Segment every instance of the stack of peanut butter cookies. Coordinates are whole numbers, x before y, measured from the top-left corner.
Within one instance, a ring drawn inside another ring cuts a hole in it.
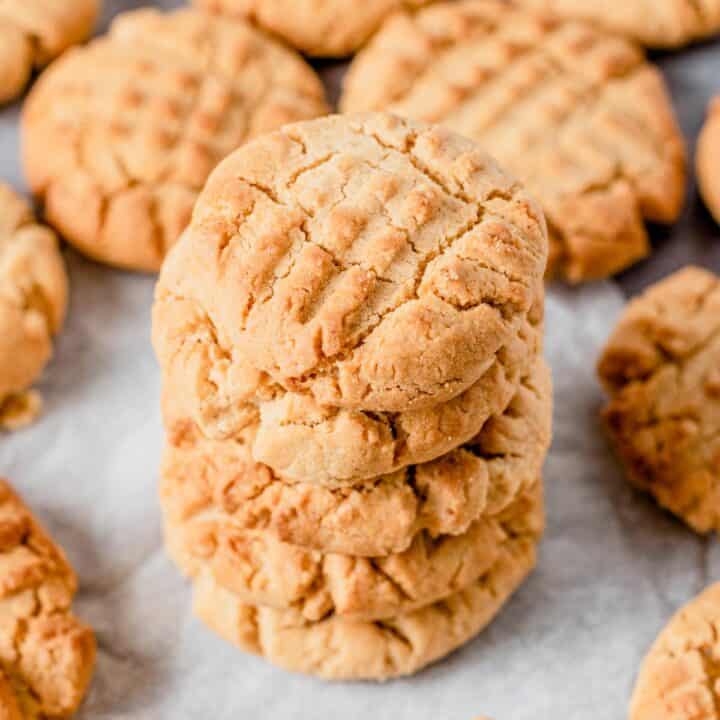
[[[183,572],[193,579],[197,614],[223,637],[288,669],[332,678],[381,679],[412,673],[463,644],[487,625],[531,570],[543,528],[542,467],[552,434],[550,373],[542,358],[543,282],[549,244],[543,214],[518,183],[504,175],[474,143],[450,131],[381,114],[328,117],[289,126],[243,145],[213,172],[195,208],[191,224],[166,260],[156,292],[153,336],[163,375],[163,412],[167,435],[161,486],[168,550]]]

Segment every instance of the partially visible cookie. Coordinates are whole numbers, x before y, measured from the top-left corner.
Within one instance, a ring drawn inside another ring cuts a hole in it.
[[[271,532],[278,540],[328,553],[364,556],[379,556],[406,551],[416,535],[426,529],[431,536],[463,534],[480,515],[499,513],[533,484],[540,473],[551,438],[551,392],[549,370],[540,360],[534,374],[523,382],[505,414],[491,418],[476,437],[467,444],[434,461],[405,469],[357,486],[330,488],[308,483],[292,483],[275,476],[268,467],[255,462],[251,456],[252,428],[233,440],[211,442],[202,437],[192,422],[178,422],[169,432],[162,472],[161,499],[169,523],[184,523],[194,516],[219,510],[229,515],[236,528]]]
[[[599,375],[610,395],[610,400],[603,413],[605,424],[631,482],[654,496],[660,504],[683,519],[698,532],[720,531],[720,280],[710,272],[697,268],[687,268],[660,282],[630,304],[610,339],[599,362]]]
[[[679,611],[660,634],[647,655],[640,669],[630,707],[629,720],[716,720],[720,715],[720,669],[720,584],[713,584]]]
[[[419,533],[404,552],[376,558],[361,558],[344,555],[324,554],[279,542],[267,533],[237,529],[222,510],[202,513],[182,523],[166,523],[166,548],[183,572],[192,578],[207,568],[218,584],[236,594],[242,602],[283,610],[294,609],[309,621],[318,621],[332,614],[354,620],[377,620],[412,611],[442,599],[471,585],[497,562],[507,544],[520,534],[540,536],[543,528],[542,482],[538,481],[531,489],[499,514],[479,517],[463,535],[433,538],[426,532]]]
[[[563,19],[583,20],[631,38],[644,45],[655,48],[675,48],[720,33],[720,0],[603,0],[597,3],[590,0],[515,0],[516,4],[539,11],[548,16]]]
[[[77,588],[76,578],[63,553],[46,534],[23,503],[14,493],[6,481],[0,480],[0,665],[0,716],[11,720],[57,718],[70,717],[80,706],[91,679],[95,658],[95,639],[92,630],[76,619],[71,612],[71,604]]]
[[[425,4],[430,0],[326,0],[315,0],[193,0],[196,6],[208,11],[245,18],[281,38],[292,46],[309,55],[323,57],[343,57],[354,52],[364,44],[386,16],[403,7],[415,7]]]
[[[156,293],[156,303],[184,303],[211,339],[216,374],[229,403],[245,400],[246,383],[238,382],[237,365],[249,365],[267,380],[290,391],[310,393],[318,404],[377,412],[405,412],[449,401],[478,381],[536,306],[539,284],[546,265],[547,239],[543,215],[518,183],[506,175],[472,141],[443,129],[379,113],[356,116],[334,116],[291,125],[247,144],[225,159],[211,175],[195,208],[192,223],[164,265]]]
[[[644,220],[670,223],[678,217],[685,195],[685,145],[661,74],[634,44],[583,23],[552,21],[500,0],[460,0],[435,4],[414,13],[407,11],[393,15],[354,61],[346,77],[340,107],[346,112],[381,110],[440,124],[475,140],[498,160],[502,167],[519,178],[543,206],[550,235],[549,273],[574,283],[609,276],[645,257],[650,249]]]
[[[65,0],[61,2],[50,0],[4,0],[0,14],[0,103],[12,100],[21,94],[28,82],[34,68],[42,67],[58,56],[69,47],[86,39],[92,32],[100,10],[100,0]]]
[[[696,158],[696,168],[699,187],[705,204],[718,223],[720,223],[720,96],[710,104],[706,122],[699,137]]]
[[[382,680],[411,674],[448,654],[469,640],[488,625],[535,565],[537,537],[533,535],[521,535],[509,541],[492,567],[467,588],[427,607],[376,622],[348,620],[335,615],[316,622],[308,621],[298,610],[281,610],[244,604],[238,596],[219,585],[210,571],[201,572],[194,582],[194,608],[198,616],[219,635],[249,652],[260,654],[273,663],[290,671],[307,673],[334,680]]]
[[[59,332],[65,317],[68,290],[66,272],[55,235],[48,229],[35,223],[29,205],[8,186],[0,183],[0,429],[13,429],[26,424],[34,418],[40,407],[40,396],[28,389],[42,371],[52,353],[53,336]]]
[[[322,83],[298,55],[241,21],[210,17],[190,9],[166,13],[145,9],[117,16],[108,34],[85,47],[65,54],[39,78],[26,103],[22,115],[23,161],[29,184],[44,204],[47,220],[69,241],[89,256],[114,266],[149,271],[157,271],[168,248],[173,245],[190,218],[193,205],[211,170],[223,157],[250,138],[275,129],[287,122],[319,116],[327,112]]]

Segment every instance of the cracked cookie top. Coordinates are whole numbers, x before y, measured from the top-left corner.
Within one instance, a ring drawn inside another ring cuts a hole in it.
[[[60,330],[65,316],[67,301],[67,277],[55,235],[48,229],[36,224],[28,204],[8,186],[0,183],[0,429],[17,427],[32,419],[39,408],[39,396],[26,391],[40,374],[52,354],[52,338]]]
[[[613,32],[627,36],[647,46],[657,48],[675,48],[720,32],[720,0],[604,0],[600,2],[589,2],[585,0],[515,0],[516,4],[556,18],[581,20],[590,22]]]
[[[713,584],[679,611],[660,634],[642,664],[636,683],[628,720],[693,720],[697,718],[717,720],[720,716],[720,584]]]
[[[243,22],[211,17],[191,10],[164,13],[149,9],[119,15],[106,36],[64,55],[39,78],[24,107],[22,121],[24,169],[32,189],[44,202],[47,219],[71,242],[89,256],[112,265],[141,270],[157,270],[168,248],[173,245],[189,220],[198,193],[217,162],[247,140],[292,121],[320,116],[327,111],[321,81],[298,55]]]
[[[214,170],[195,208],[193,222],[166,262],[156,292],[157,303],[189,303],[204,320],[218,354],[230,368],[244,363],[287,390],[309,393],[319,404],[376,411],[405,411],[434,405],[457,396],[480,378],[515,331],[514,322],[531,312],[546,262],[547,242],[543,215],[516,182],[508,178],[474,143],[448,131],[382,114],[335,116],[293,125],[243,146]]]
[[[0,478],[0,717],[5,712],[9,718],[65,718],[75,713],[83,699],[91,678],[95,657],[95,640],[92,630],[77,620],[71,613],[71,604],[77,588],[76,578],[63,553],[38,524],[28,509],[14,493],[7,482]]]
[[[196,6],[207,11],[246,18],[259,26],[280,37],[292,46],[312,56],[329,57],[340,57],[349,55],[362,46],[381,23],[383,19],[397,9],[405,7],[419,7],[430,0],[342,0],[255,0],[193,0]]]
[[[184,523],[196,516],[221,511],[239,529],[270,531],[277,540],[328,553],[373,557],[406,551],[417,534],[426,530],[431,537],[464,534],[481,515],[497,515],[536,482],[550,445],[552,407],[549,368],[539,360],[533,375],[525,379],[505,412],[489,419],[474,439],[441,457],[355,486],[331,487],[284,480],[252,458],[253,427],[234,439],[214,443],[205,439],[192,422],[179,422],[170,428],[161,474],[161,499],[168,523]]]
[[[720,222],[720,95],[710,103],[707,118],[698,141],[696,160],[696,167],[698,182],[703,199],[708,209],[719,224]]]
[[[84,40],[91,34],[100,10],[100,0],[65,0],[61,2],[54,0],[3,0],[0,12],[0,103],[9,101],[19,96],[29,81],[33,69],[44,66],[69,47]]]
[[[685,188],[685,154],[683,141],[662,76],[632,43],[577,22],[553,22],[498,0],[436,3],[415,13],[405,11],[393,15],[354,61],[347,75],[341,105],[345,112],[382,110],[443,125],[474,140],[494,156],[507,171],[515,174],[541,203],[550,233],[549,273],[574,282],[609,276],[645,256],[649,249],[644,219],[670,223],[680,214]]]
[[[404,552],[377,558],[360,558],[346,555],[324,554],[277,541],[270,533],[237,529],[222,511],[202,513],[182,523],[166,523],[165,541],[168,551],[184,573],[193,577],[208,569],[219,584],[236,594],[244,602],[255,605],[298,610],[309,622],[335,615],[357,620],[375,620],[392,617],[433,603],[469,586],[491,568],[509,543],[521,536],[537,540],[544,527],[542,481],[537,481],[534,486],[500,513],[479,517],[462,535],[433,537],[427,532],[420,532]]]
[[[699,533],[720,529],[720,280],[709,271],[690,267],[677,273],[659,283],[629,305],[608,343],[599,362],[599,375],[611,396],[603,415],[611,438],[632,482],[653,495],[661,505],[682,518]]]

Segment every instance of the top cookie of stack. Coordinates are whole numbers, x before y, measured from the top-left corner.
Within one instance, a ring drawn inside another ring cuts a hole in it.
[[[154,317],[154,342],[164,375],[164,413],[167,426],[190,417],[210,439],[228,439],[251,425],[259,426],[253,453],[282,477],[328,485],[351,484],[440,456],[475,436],[488,418],[504,410],[539,354],[542,313],[542,280],[547,257],[547,236],[542,214],[517,183],[507,178],[474,143],[450,132],[380,114],[330,118],[290,126],[245,145],[216,168],[196,206],[191,225],[166,262],[158,285]]]

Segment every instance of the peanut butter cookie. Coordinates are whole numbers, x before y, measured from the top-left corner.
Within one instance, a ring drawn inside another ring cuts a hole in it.
[[[54,0],[3,0],[0,9],[0,103],[8,102],[19,96],[28,83],[33,69],[43,67],[69,47],[86,39],[92,33],[100,8],[100,0],[65,0],[61,2]]]
[[[269,468],[251,459],[252,427],[237,439],[215,442],[204,439],[192,422],[179,422],[170,429],[162,471],[161,496],[168,523],[182,523],[200,513],[222,511],[230,516],[236,528],[268,531],[281,541],[329,553],[364,556],[379,556],[406,551],[417,534],[426,529],[431,536],[464,534],[481,515],[498,514],[531,486],[541,471],[551,436],[551,392],[549,371],[543,361],[539,361],[535,373],[524,381],[505,413],[491,418],[472,441],[436,460],[405,469],[358,486],[330,488],[308,483],[292,483],[275,476]]]
[[[349,55],[362,46],[381,23],[383,19],[397,9],[405,7],[419,7],[430,0],[342,0],[242,0],[193,0],[196,6],[207,11],[245,18],[283,39],[292,46],[312,56],[339,57]]]
[[[99,261],[126,268],[155,271],[186,225],[198,193],[216,163],[248,139],[292,121],[323,115],[327,110],[321,81],[299,56],[242,22],[210,17],[191,10],[163,13],[147,9],[119,15],[107,36],[63,56],[40,77],[24,108],[22,122],[24,168],[32,189],[44,203],[48,221],[78,249]]]
[[[720,686],[718,682],[720,669],[720,583],[708,588],[678,612],[658,637],[641,666],[630,708],[629,720],[716,720],[720,715]]]
[[[78,708],[84,697],[93,672],[95,657],[95,639],[92,630],[77,620],[71,613],[71,604],[77,588],[76,578],[63,553],[38,524],[28,509],[14,493],[6,481],[0,480],[0,682],[0,717],[16,720],[41,720],[70,717]]]
[[[653,495],[660,504],[683,519],[698,532],[720,531],[720,280],[710,272],[696,268],[688,268],[662,281],[630,304],[609,341],[599,363],[599,375],[611,397],[603,415],[608,431],[632,483]]]
[[[382,114],[335,116],[293,125],[242,146],[213,172],[195,208],[193,222],[166,262],[156,292],[157,303],[186,302],[205,323],[204,331],[214,336],[212,379],[228,396],[216,404],[244,403],[245,395],[244,368],[250,366],[268,383],[311,395],[318,404],[377,412],[406,412],[436,405],[460,395],[484,375],[536,305],[539,283],[546,264],[547,242],[543,215],[515,181],[505,176],[473,142],[448,131]]]
[[[443,125],[477,141],[497,158],[503,168],[519,177],[542,204],[550,232],[550,274],[575,282],[607,277],[643,258],[650,250],[644,221],[673,222],[681,211],[685,186],[685,149],[662,76],[634,44],[583,23],[550,21],[499,0],[463,0],[432,5],[415,13],[404,11],[392,16],[353,63],[346,78],[341,105],[343,111],[382,110]]]
[[[242,602],[281,610],[296,609],[309,621],[319,621],[332,614],[353,620],[379,620],[409,612],[447,597],[466,588],[491,569],[500,557],[506,545],[520,534],[541,534],[543,526],[542,485],[541,480],[499,514],[479,517],[463,535],[433,538],[426,532],[419,533],[406,551],[384,557],[367,558],[319,553],[277,541],[267,533],[236,529],[222,511],[201,513],[182,523],[166,523],[166,548],[183,572],[193,578],[208,568],[219,585],[233,592]]]
[[[706,122],[699,138],[696,159],[696,168],[699,186],[704,202],[716,221],[720,224],[720,96],[711,103]]]
[[[538,11],[547,16],[563,19],[580,20],[595,24],[610,31],[627,36],[644,45],[655,48],[675,48],[720,33],[720,0],[605,0],[598,2],[583,0],[515,0],[516,4]]]
[[[33,420],[40,408],[40,396],[28,389],[42,371],[52,353],[53,336],[59,332],[64,320],[67,302],[67,276],[55,236],[50,230],[35,223],[29,205],[8,186],[0,183],[0,430],[18,428]]]

